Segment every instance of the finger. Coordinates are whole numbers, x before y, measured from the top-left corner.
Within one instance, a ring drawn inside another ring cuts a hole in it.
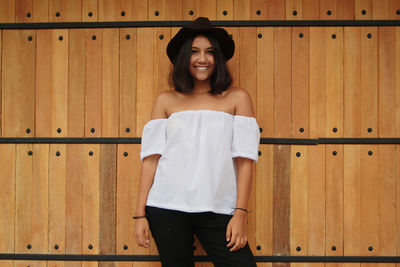
[[[230,241],[227,245],[227,247],[230,247],[236,244],[238,240],[237,241],[237,236],[236,234],[232,234],[232,237]]]
[[[232,231],[232,229],[228,223],[228,225],[226,233],[226,240],[228,243],[231,239]]]
[[[240,247],[240,242],[236,242],[234,246],[230,249],[231,252],[234,251],[238,250]]]

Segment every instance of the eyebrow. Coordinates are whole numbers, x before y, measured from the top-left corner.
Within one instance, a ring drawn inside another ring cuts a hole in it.
[[[200,48],[193,46],[192,45],[192,50],[193,48],[200,49]],[[214,49],[214,47],[210,46],[212,47],[205,48],[208,49]]]

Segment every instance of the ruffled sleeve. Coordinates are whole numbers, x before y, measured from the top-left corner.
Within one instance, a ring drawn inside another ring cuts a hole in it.
[[[231,149],[232,153],[232,158],[237,157],[245,157],[251,159],[256,162],[258,161],[258,152],[260,140],[260,133],[258,123],[254,117],[243,116],[239,115],[235,115],[233,123],[233,132]]]
[[[153,119],[146,123],[143,129],[141,141],[141,146],[140,159],[142,162],[145,157],[154,154],[158,154],[162,155],[164,149],[166,144],[166,125],[167,119]]]

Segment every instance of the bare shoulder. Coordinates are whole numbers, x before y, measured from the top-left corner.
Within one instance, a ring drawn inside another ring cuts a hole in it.
[[[170,90],[166,90],[158,93],[156,97],[154,102],[152,111],[151,116],[151,120],[155,119],[166,118],[167,118],[167,114],[166,109],[168,107],[168,103],[171,101],[172,93]]]
[[[251,97],[247,90],[237,87],[233,87],[229,89],[230,91],[230,95],[233,99],[235,104],[235,115],[249,116],[252,117],[254,116],[254,111]]]

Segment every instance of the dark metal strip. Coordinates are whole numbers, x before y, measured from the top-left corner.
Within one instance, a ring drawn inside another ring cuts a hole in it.
[[[28,260],[51,261],[160,261],[159,256],[155,255],[94,255],[72,254],[12,254],[0,253],[0,260]],[[373,263],[400,263],[400,257],[386,256],[255,256],[256,262],[340,262]],[[200,262],[211,262],[210,258],[207,256],[195,256],[195,261]]]
[[[400,26],[400,20],[238,20],[236,21],[212,21],[213,25],[225,27],[263,27],[267,26],[274,27],[303,27],[326,26]],[[0,23],[0,29],[51,29],[74,28],[115,28],[138,27],[181,27],[189,23],[191,21],[115,21],[111,22],[62,22],[56,23],[52,22],[48,23]]]
[[[319,138],[318,140],[318,144],[400,144],[400,138]]]
[[[23,143],[64,144],[141,144],[141,137],[136,137],[129,138],[121,137],[110,138],[94,137],[81,138],[71,137],[40,137],[36,138],[20,137],[9,137],[5,138],[0,138],[0,143]],[[307,145],[330,144],[400,144],[400,138],[330,138],[308,139],[282,138],[260,138],[260,144],[290,145]]]

